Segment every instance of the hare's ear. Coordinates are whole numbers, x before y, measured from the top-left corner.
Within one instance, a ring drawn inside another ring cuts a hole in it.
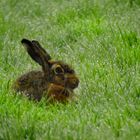
[[[22,39],[21,43],[23,44],[26,49],[28,53],[34,61],[35,61],[42,66],[42,67],[45,72],[48,71],[49,71],[49,67],[48,60],[52,59],[51,58],[49,54],[45,51],[46,50],[42,48],[38,41],[33,40],[33,41],[28,40],[26,39]]]
[[[51,59],[50,55],[46,52],[44,48],[42,48],[42,47],[38,41],[34,40],[32,40],[33,45],[39,48],[40,48],[41,53],[45,58],[47,61]]]

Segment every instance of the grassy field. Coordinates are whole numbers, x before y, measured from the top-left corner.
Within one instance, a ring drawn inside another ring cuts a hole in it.
[[[140,139],[140,0],[42,0],[38,1],[34,0],[29,0],[26,2],[18,0],[1,0],[0,3],[0,140],[24,140],[22,139],[36,140],[109,140]],[[37,104],[22,97],[13,95],[11,88],[13,81],[21,74],[34,69],[41,69],[38,65],[32,61],[25,51],[20,42],[22,38],[37,39],[52,56],[56,60],[63,60],[73,66],[79,77],[80,81],[80,86],[74,91],[78,96],[78,104],[73,103],[65,105],[61,104],[51,105],[46,106],[44,101]]]

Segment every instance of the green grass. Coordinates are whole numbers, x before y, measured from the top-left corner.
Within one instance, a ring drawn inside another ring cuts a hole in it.
[[[43,0],[39,1],[31,0],[27,2],[16,0],[4,0],[0,2],[0,140],[21,140],[25,139],[48,140],[96,140],[131,139],[140,139],[140,4],[139,0],[79,0]],[[41,43],[52,56],[55,60],[64,60],[73,66],[79,76],[80,82],[80,86],[74,91],[79,95],[78,100],[78,104],[73,103],[65,105],[61,104],[51,105],[46,106],[44,101],[39,103],[29,102],[26,98],[14,95],[11,89],[12,82],[21,74],[33,69],[41,69],[38,65],[32,61],[20,44],[20,40],[25,37],[31,39],[36,39]]]

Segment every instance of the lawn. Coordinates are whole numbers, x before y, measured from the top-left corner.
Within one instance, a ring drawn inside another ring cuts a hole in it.
[[[1,0],[0,3],[0,140],[21,140],[25,139],[32,140],[114,140],[130,139],[131,140],[140,139],[140,0],[42,0],[38,1],[34,0],[23,1],[19,0]],[[43,99],[39,104],[28,100],[24,97],[16,96],[11,88],[12,84],[16,78],[22,74],[32,70],[40,69],[40,66],[33,61],[26,53],[20,42],[22,38],[35,39],[39,41],[51,55],[54,60],[63,60],[72,66],[75,70],[80,80],[80,84],[74,93],[78,96],[77,103],[73,102],[68,104],[62,104],[46,105]]]

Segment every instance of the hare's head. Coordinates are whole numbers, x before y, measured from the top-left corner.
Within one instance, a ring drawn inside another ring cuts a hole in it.
[[[28,53],[34,61],[38,63],[38,64],[42,66],[42,68],[44,75],[44,79],[49,82],[47,83],[52,83],[63,86],[64,87],[70,89],[74,89],[78,86],[79,82],[79,80],[76,75],[74,70],[68,65],[64,63],[61,61],[55,61],[51,60],[51,58],[49,54],[42,48],[38,41],[33,40],[33,41],[28,40],[26,39],[22,39],[22,43],[25,47]]]

